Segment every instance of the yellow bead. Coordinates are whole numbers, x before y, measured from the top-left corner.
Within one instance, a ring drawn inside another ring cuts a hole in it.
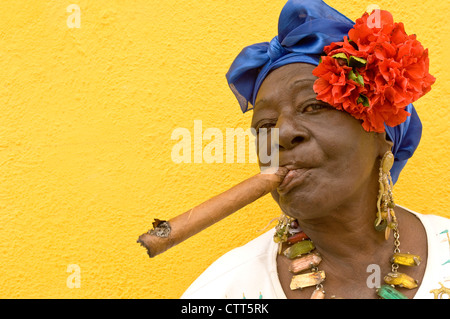
[[[403,273],[393,272],[390,273],[384,277],[384,280],[386,284],[393,285],[406,288],[408,289],[412,289],[417,287],[417,281],[415,280],[411,277]]]
[[[319,272],[314,272],[298,275],[293,276],[290,285],[291,290],[299,289],[317,285],[321,283],[325,280],[325,272],[323,271],[317,271]]]
[[[391,152],[387,152],[389,153],[386,153],[383,159],[382,164],[382,170],[385,174],[389,173],[391,168],[392,168],[394,161],[394,156]]]
[[[396,253],[391,257],[391,262],[394,263],[401,265],[408,266],[417,266],[420,264],[421,260],[420,256],[411,254],[400,253]]]

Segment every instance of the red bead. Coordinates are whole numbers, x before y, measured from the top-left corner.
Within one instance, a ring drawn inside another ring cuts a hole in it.
[[[303,240],[308,239],[310,238],[302,231],[288,238],[287,241],[290,244],[294,244]]]

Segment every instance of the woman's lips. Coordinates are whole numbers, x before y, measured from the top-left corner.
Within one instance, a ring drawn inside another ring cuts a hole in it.
[[[310,169],[304,168],[301,168],[297,169],[291,169],[286,175],[282,182],[278,187],[277,190],[280,195],[285,195],[295,187],[299,186],[305,179],[309,170]]]

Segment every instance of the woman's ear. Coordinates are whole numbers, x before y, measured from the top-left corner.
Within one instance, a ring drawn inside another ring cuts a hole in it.
[[[377,136],[379,148],[379,156],[382,158],[387,151],[392,151],[393,143],[393,142],[388,139],[386,132],[382,132],[384,133],[377,133]]]

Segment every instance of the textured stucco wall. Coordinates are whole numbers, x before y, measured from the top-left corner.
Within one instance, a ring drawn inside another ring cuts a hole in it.
[[[248,128],[252,113],[242,115],[234,97],[227,87],[224,75],[236,54],[246,45],[269,40],[276,34],[278,15],[285,1],[238,0],[164,1],[144,0],[10,1],[2,1],[0,12],[0,298],[177,298],[210,263],[225,252],[259,235],[258,231],[280,212],[270,197],[264,198],[155,259],[150,259],[136,242],[137,237],[150,228],[153,217],[170,218],[256,173],[256,164],[174,164],[171,158],[173,129],[181,127],[193,131],[193,120],[203,120],[203,128]],[[430,49],[431,71],[438,79],[431,93],[415,104],[424,123],[424,136],[416,155],[407,165],[395,190],[397,202],[419,212],[437,214],[449,217],[448,126],[449,119],[447,101],[450,87],[449,28],[441,13],[450,11],[449,1],[392,0],[375,2],[383,9],[390,10],[397,21],[404,21],[408,33],[416,33],[424,45]],[[358,18],[372,1],[328,0],[330,4],[353,19]],[[66,9],[73,2],[81,8],[81,28],[68,28]],[[73,274],[68,266],[78,265],[80,272],[80,288],[70,288],[66,281]]]

